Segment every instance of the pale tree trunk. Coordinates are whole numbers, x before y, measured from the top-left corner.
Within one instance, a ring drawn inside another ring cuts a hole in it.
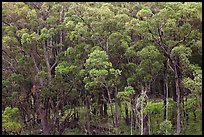
[[[113,110],[111,97],[110,94],[110,92],[107,86],[106,87],[108,94],[109,101],[111,110],[111,114],[113,119],[113,123],[115,126],[114,117]]]
[[[38,66],[36,62],[36,60],[33,53],[31,53],[31,56],[33,60],[35,68],[37,73],[40,71]],[[39,81],[42,88],[43,85],[43,79],[41,78],[39,78]]]
[[[113,119],[113,125],[115,125],[115,122],[114,122],[114,114],[113,114],[112,100],[111,101],[110,90],[109,90],[108,85],[104,77],[103,82],[100,83],[102,84],[106,89],[108,94],[108,99],[109,99],[110,107],[111,108],[111,114]],[[103,83],[103,82],[105,82]],[[104,83],[106,83],[104,84]]]
[[[135,114],[134,112],[135,116],[135,130],[136,130],[140,127],[138,126],[139,120],[139,116],[138,116],[139,114],[138,107],[139,109],[138,104],[138,97],[136,96],[135,110]]]
[[[177,122],[176,135],[179,135],[181,131],[181,125],[180,121],[181,123],[180,118],[180,94],[179,85],[178,72],[177,67],[175,61],[174,63],[173,66],[174,64],[174,69],[175,83],[176,88],[177,102],[176,104],[177,108]]]
[[[50,118],[49,111],[49,98],[45,97],[45,103],[44,101],[45,107],[45,119],[43,121],[45,124],[42,123],[43,127],[44,125],[48,126],[45,128],[43,128],[43,133],[45,134],[49,134],[50,130],[49,126],[48,128],[49,122],[50,121],[49,118]],[[44,56],[47,69],[47,74],[48,72],[47,78],[48,76],[48,83],[47,81],[48,85],[48,89],[49,88],[51,84],[51,80],[52,76],[51,73],[51,69],[50,65],[48,52],[46,46],[46,42],[44,42],[43,47]]]
[[[130,98],[130,103],[131,115],[131,135],[133,135],[133,111],[132,98]]]
[[[168,58],[166,62],[165,60],[164,67],[164,97],[165,95],[164,100],[164,120],[166,120],[167,122],[168,118],[168,63],[169,59]],[[167,134],[167,129],[166,132]]]
[[[43,49],[45,61],[47,69],[48,77],[48,87],[51,83],[51,69],[49,60],[48,53],[46,47],[46,41],[43,45]]]
[[[143,119],[144,121],[143,114],[143,108],[144,94],[144,89],[142,85],[142,87],[141,91],[142,89],[141,94],[141,104],[140,102],[141,106],[141,111],[140,109],[141,117],[141,126],[140,130],[141,128],[141,133],[139,134],[143,135],[143,129],[144,131],[143,122],[144,122]]]

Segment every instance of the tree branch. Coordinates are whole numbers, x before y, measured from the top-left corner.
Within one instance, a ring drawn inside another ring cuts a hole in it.
[[[58,62],[57,59],[56,59],[54,64],[51,66],[50,70],[52,70],[57,63]]]
[[[185,35],[184,38],[179,41],[175,42],[177,43],[172,47],[172,49],[178,45],[179,44],[185,41],[186,38],[191,34],[192,30],[193,29],[191,29],[188,34]]]

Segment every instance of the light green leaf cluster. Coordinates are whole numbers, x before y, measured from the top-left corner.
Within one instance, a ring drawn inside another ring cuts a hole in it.
[[[134,88],[132,86],[128,86],[124,88],[126,89],[122,92],[118,92],[117,97],[119,99],[123,101],[126,100],[128,100],[130,96],[134,94],[135,92]]]
[[[75,71],[77,67],[74,65],[70,65],[66,62],[64,61],[60,63],[56,66],[55,71],[58,76],[58,74],[61,75],[65,75],[72,74],[74,71],[75,73]]]
[[[120,74],[121,72],[120,70],[116,70],[112,67],[112,63],[108,60],[108,57],[105,51],[101,51],[101,50],[97,48],[91,52],[86,60],[85,64],[85,68],[87,75],[84,79],[84,81],[86,84],[85,86],[87,89],[96,87],[105,86],[113,86],[113,81],[114,77]],[[100,85],[97,85],[98,84]]]
[[[172,56],[179,55],[185,55],[186,57],[190,56],[192,51],[191,48],[187,47],[183,46],[185,45],[182,45],[178,46],[172,49],[171,54]]]
[[[148,101],[147,104],[144,109],[144,113],[149,115],[154,116],[161,114],[163,110],[163,102],[159,101],[161,102],[158,102]]]
[[[147,8],[144,8],[139,11],[138,12],[136,16],[139,18],[139,17],[143,17],[145,19],[152,16],[153,15],[151,10]]]
[[[10,133],[11,132],[20,132],[21,128],[22,128],[22,124],[18,122],[18,117],[19,109],[17,108],[6,107],[2,114],[2,129],[5,131]]]
[[[39,39],[41,42],[47,40],[49,38],[50,38],[51,35],[49,33],[47,29],[48,28],[44,28],[42,29],[41,30],[41,34],[39,38]]]

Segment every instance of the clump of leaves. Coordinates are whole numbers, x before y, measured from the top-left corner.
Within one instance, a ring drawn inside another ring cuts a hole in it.
[[[160,123],[160,131],[158,131],[164,135],[170,135],[172,131],[172,125],[171,121],[166,120]]]
[[[118,99],[125,101],[123,100],[127,100],[132,94],[134,94],[135,91],[134,90],[132,86],[127,86],[126,88],[125,86],[125,91],[124,92],[120,92],[118,93],[117,98],[120,98]]]
[[[157,115],[161,114],[163,106],[163,103],[161,102],[154,102],[151,101],[147,102],[147,104],[144,109],[144,113],[151,115]]]
[[[5,131],[10,134],[13,133],[19,133],[21,130],[23,125],[18,121],[18,117],[19,109],[17,108],[6,107],[2,114],[2,130]]]

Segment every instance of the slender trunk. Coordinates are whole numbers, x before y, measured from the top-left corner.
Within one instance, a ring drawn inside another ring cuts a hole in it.
[[[85,91],[86,99],[86,126],[87,134],[90,135],[91,134],[90,125],[90,106],[89,102],[90,104],[90,100],[87,94],[87,91]]]
[[[133,109],[132,102],[132,98],[129,100],[131,100],[130,103],[131,115],[130,113],[131,117],[131,135],[133,135]]]
[[[35,57],[34,59],[34,55],[35,54],[31,53],[31,56],[33,60],[35,68],[37,73],[40,71],[36,62]],[[43,86],[43,80],[44,79],[40,78],[39,77],[40,85]]]
[[[167,60],[164,65],[164,94],[165,98],[164,99],[164,120],[168,120],[168,71],[167,70],[168,66],[167,68],[168,64],[168,60]]]
[[[117,96],[118,93],[116,81],[115,79],[115,127],[118,128],[119,124],[119,116],[118,107],[119,109]],[[118,134],[118,129],[117,132],[116,134]]]
[[[181,125],[180,121],[181,123],[180,116],[180,95],[179,84],[178,73],[177,68],[175,63],[172,65],[174,65],[174,69],[175,81],[176,90],[177,100],[176,104],[177,110],[177,123],[176,134],[179,135],[181,131]]]
[[[99,108],[100,116],[104,116],[103,110],[103,106],[102,93],[99,93],[98,96],[98,104]]]
[[[148,130],[149,132],[148,127],[148,116],[143,114],[143,133],[144,135],[148,135]],[[149,88],[147,87],[149,87],[147,83],[145,86],[145,89],[143,95],[143,112],[144,110],[144,102],[146,105],[146,100],[147,94],[146,94],[149,90]]]
[[[193,112],[194,118],[194,122],[198,121],[195,119],[197,119],[196,112],[195,113],[196,109],[194,109]]]
[[[125,119],[126,125],[129,125],[129,120],[128,111],[128,107],[126,103],[125,104],[125,115],[126,115]]]
[[[50,86],[51,82],[51,68],[50,70],[51,67],[50,66],[48,54],[46,47],[46,41],[43,45],[43,49],[45,61],[47,69],[48,77],[48,86]]]
[[[58,97],[55,98],[57,98],[56,105],[55,107],[53,104],[54,110],[54,122],[53,120],[54,131],[57,131],[59,133],[60,132],[59,129],[59,106],[60,102],[58,101]]]
[[[104,102],[104,112],[103,112],[105,117],[108,116],[107,109],[107,102]]]
[[[41,103],[39,110],[38,109],[39,115],[40,120],[41,118],[41,122],[43,133],[43,135],[48,135],[49,133],[48,124],[47,115],[46,117],[46,112],[42,104]]]
[[[105,86],[105,87],[107,91],[110,105],[112,118],[113,118],[113,123],[115,126],[114,117],[113,110],[111,97],[110,94],[110,92],[107,86]]]
[[[138,129],[139,126],[138,125],[139,121],[138,120],[139,116],[138,118],[138,110],[137,105],[138,97],[136,96],[135,110],[135,114],[134,112],[135,118],[135,130]]]
[[[141,111],[140,109],[141,117],[141,126],[140,130],[141,128],[141,133],[139,134],[143,135],[143,125],[144,121],[142,120],[144,120],[143,115],[143,108],[144,94],[144,88],[142,86],[142,91],[141,98],[142,96],[141,103]]]

